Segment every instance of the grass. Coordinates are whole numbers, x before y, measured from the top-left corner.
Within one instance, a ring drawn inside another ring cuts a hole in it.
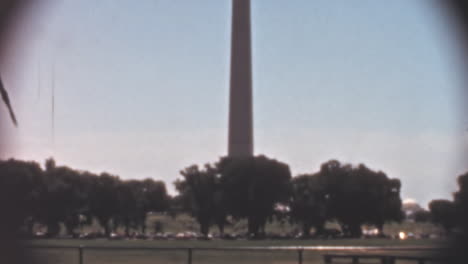
[[[327,239],[329,240],[315,239],[273,240],[268,239],[262,240],[208,240],[210,241],[202,240],[116,240],[100,239],[90,240],[68,239],[38,239],[25,242],[29,245],[54,246],[77,246],[81,245],[95,247],[102,247],[106,246],[115,247],[166,247],[170,248],[185,247],[217,248],[218,247],[233,247],[288,246],[378,246],[396,246],[400,247],[411,246],[439,246],[444,244],[444,240],[432,239],[410,239],[406,240],[386,239]]]
[[[266,263],[287,264],[297,263],[298,253],[294,251],[222,251],[196,250],[205,248],[236,247],[298,246],[396,246],[400,247],[421,246],[443,246],[444,240],[428,239],[410,239],[406,240],[386,239],[340,239],[320,240],[316,239],[304,240],[299,239],[291,240],[214,240],[210,241],[190,240],[109,240],[105,239],[87,240],[57,239],[39,239],[25,242],[30,245],[51,246],[77,246],[81,245],[95,247],[152,247],[175,248],[196,248],[193,252],[193,264],[237,263],[256,264]],[[171,264],[180,263],[187,263],[187,251],[164,250],[160,251],[136,250],[101,250],[85,249],[84,258],[84,264],[100,264],[105,263],[130,264],[163,263]],[[155,222],[159,222],[162,232],[169,232],[176,233],[186,231],[199,231],[199,224],[189,215],[179,215],[175,218],[165,215],[155,214],[149,216],[147,220],[147,232],[154,233]],[[30,251],[35,258],[42,259],[46,263],[54,264],[65,263],[78,264],[78,249],[34,249]],[[405,222],[400,224],[385,224],[384,233],[388,235],[395,236],[401,231],[417,234],[442,234],[442,230],[438,227],[428,223],[426,224]],[[266,232],[273,234],[289,234],[299,232],[298,227],[287,222],[273,221],[267,225]],[[303,263],[323,263],[323,255],[328,251],[304,251],[303,256]],[[246,221],[238,221],[226,227],[226,232],[241,234],[246,232]],[[83,232],[103,231],[96,222],[91,225],[83,227]],[[336,223],[328,223],[327,228],[340,228]],[[397,252],[392,251],[391,254],[410,254],[404,251]],[[217,229],[213,226],[210,233],[217,234]],[[389,254],[389,252],[381,251],[372,253]],[[411,254],[426,254],[422,252],[411,252]],[[123,232],[122,228],[117,232]],[[407,262],[396,262],[402,264]]]
[[[438,246],[443,245],[443,241],[439,240],[403,240],[405,241],[386,239],[345,239],[323,240],[237,240],[233,241],[219,240],[208,241],[154,240],[126,240],[110,241],[106,239],[89,240],[46,239],[29,241],[28,244],[46,246],[76,246],[80,245],[102,247],[156,247],[173,248],[188,247],[195,248],[193,255],[193,263],[204,263],[208,264],[221,263],[245,263],[249,264],[268,263],[286,264],[297,263],[298,253],[294,251],[230,251],[196,250],[202,248],[265,246],[341,246],[399,246],[403,247],[412,246]],[[84,264],[115,263],[119,264],[174,263],[187,263],[187,251],[176,251],[170,250],[158,251],[136,250],[101,250],[85,249],[84,258]],[[32,252],[35,257],[43,259],[52,264],[59,263],[78,263],[78,251],[70,249],[61,250],[53,249],[33,249]],[[303,257],[305,263],[323,263],[322,255],[329,251],[305,251]],[[392,254],[408,254],[403,252],[392,252]],[[423,252],[411,252],[411,254],[423,254]],[[383,251],[376,253],[389,254]]]

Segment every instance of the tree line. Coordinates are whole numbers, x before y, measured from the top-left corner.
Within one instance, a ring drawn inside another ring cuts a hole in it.
[[[28,234],[32,234],[34,224],[39,223],[46,226],[48,236],[55,236],[59,234],[61,222],[65,227],[68,235],[76,236],[76,229],[83,224],[91,224],[92,218],[96,219],[104,230],[107,236],[119,226],[123,226],[127,235],[131,228],[137,228],[144,232],[147,212],[167,211],[169,207],[169,199],[164,182],[150,179],[140,180],[122,180],[117,176],[105,172],[98,175],[87,171],[81,171],[62,166],[56,166],[54,159],[47,159],[44,170],[37,162],[10,160],[0,162],[0,208],[9,210],[1,214],[10,229],[26,229]]]
[[[417,222],[432,222],[441,226],[450,234],[457,230],[460,234],[468,232],[468,172],[467,172],[457,177],[458,189],[453,195],[453,199],[450,200],[446,199],[433,199],[428,205],[429,210],[421,209],[416,211],[413,216],[413,220]]]
[[[0,201],[2,209],[9,208],[2,215],[8,215],[8,226],[32,234],[34,224],[38,223],[46,226],[48,236],[57,236],[60,230],[60,223],[64,225],[68,235],[74,236],[79,226],[91,224],[94,218],[108,236],[121,226],[128,237],[130,230],[146,231],[146,218],[149,212],[190,213],[200,225],[200,233],[207,236],[212,226],[217,226],[221,235],[226,225],[242,219],[246,219],[248,235],[252,237],[265,237],[265,227],[268,221],[278,219],[299,225],[305,238],[310,236],[313,228],[315,236],[325,235],[327,221],[335,221],[340,225],[342,234],[348,237],[361,237],[361,225],[374,225],[381,233],[386,222],[403,220],[402,202],[400,197],[401,183],[399,179],[389,178],[384,172],[373,170],[363,164],[353,165],[331,160],[322,164],[318,172],[292,177],[288,164],[263,156],[245,158],[234,158],[224,157],[213,163],[209,163],[204,166],[192,165],[180,171],[181,177],[174,182],[178,194],[172,198],[167,192],[164,182],[151,179],[137,180],[122,180],[117,176],[105,172],[98,174],[56,165],[54,159],[48,159],[43,169],[38,162],[14,160],[0,161]],[[418,212],[418,219],[424,219],[424,214],[429,214],[427,218],[451,230],[468,219],[465,208],[468,203],[468,172],[458,178],[460,189],[454,196],[454,201],[434,200],[429,204],[430,212]]]
[[[200,224],[202,234],[207,234],[210,226],[216,224],[222,234],[227,216],[231,216],[234,220],[246,219],[248,224],[248,234],[254,237],[265,236],[265,225],[273,216],[287,218],[290,222],[299,224],[302,228],[302,236],[309,236],[312,226],[316,230],[315,235],[321,235],[325,230],[325,223],[330,220],[335,220],[340,224],[343,234],[350,237],[360,237],[362,224],[375,225],[381,232],[386,221],[399,221],[403,219],[400,194],[401,182],[397,179],[388,178],[386,174],[380,171],[374,171],[362,164],[355,166],[331,160],[321,165],[320,171],[314,174],[304,174],[293,178],[287,164],[262,156],[248,158],[221,158],[216,164],[208,164],[203,168],[193,165],[181,171],[182,178],[174,183],[180,195],[175,199],[179,199],[185,211],[191,212]]]

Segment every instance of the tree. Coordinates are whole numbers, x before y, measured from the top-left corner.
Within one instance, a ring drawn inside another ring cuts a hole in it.
[[[382,171],[377,173],[384,178],[384,182],[382,193],[380,193],[382,197],[381,203],[382,214],[378,216],[378,218],[370,222],[376,225],[381,234],[383,230],[383,226],[386,221],[401,222],[404,218],[404,213],[402,209],[402,202],[400,194],[401,190],[401,181],[398,179],[389,179]]]
[[[291,174],[288,165],[264,156],[257,156],[246,158],[222,158],[217,165],[219,171],[221,175],[221,183],[225,194],[226,206],[230,214],[236,218],[247,218],[248,224],[248,233],[253,236],[257,237],[264,234],[264,230],[267,219],[274,213],[275,204],[280,203],[287,203],[290,195],[290,184]]]
[[[146,217],[148,212],[163,212],[168,210],[169,208],[170,197],[169,197],[164,181],[155,181],[152,179],[147,178],[141,182],[141,186],[140,193],[143,206],[139,219],[138,225],[142,228],[142,233],[145,233],[146,227]]]
[[[91,174],[85,173],[63,166],[57,167],[53,158],[46,160],[46,169],[44,175],[45,188],[41,196],[42,208],[40,219],[48,228],[48,235],[53,236],[58,234],[60,230],[59,225],[61,221],[64,225],[68,235],[75,236],[75,229],[79,226],[81,221],[80,216],[88,213],[89,196],[91,185]]]
[[[343,233],[348,236],[357,237],[361,236],[361,225],[365,223],[366,218],[366,214],[365,210],[368,210],[367,200],[363,191],[363,187],[358,181],[357,174],[353,173],[352,167],[349,165],[342,166],[338,161],[333,160],[326,163],[321,166],[320,177],[322,177],[326,185],[327,197],[329,201],[329,205],[330,215],[338,220],[341,226]]]
[[[99,176],[89,172],[76,170],[65,166],[57,166],[54,159],[50,158],[45,161],[45,170],[42,170],[38,163],[13,160],[0,161],[0,207],[3,212],[8,212],[8,229],[17,231],[21,227],[26,227],[29,234],[32,235],[34,223],[38,222],[47,226],[47,234],[54,237],[60,233],[60,224],[64,224],[68,235],[76,236],[75,230],[84,223],[90,224],[94,216],[105,230],[106,234],[110,235],[111,227],[116,228],[120,224],[125,225],[127,233],[130,227],[140,228],[144,234],[146,227],[146,217],[148,212],[152,211],[157,212],[168,210],[170,200],[164,182],[150,179],[122,181],[116,176],[104,172]]]
[[[362,233],[361,226],[366,223],[375,225],[382,233],[383,226],[386,221],[400,221],[403,217],[400,194],[401,182],[397,179],[389,179],[386,174],[380,171],[376,172],[361,164],[356,167],[347,164],[343,165],[338,161],[332,160],[322,164],[319,176],[325,185],[328,208],[330,213],[330,217],[335,218],[340,223],[343,232],[346,236],[355,237],[360,237]]]
[[[422,209],[423,210],[416,211],[413,215],[414,221],[419,223],[423,223],[430,222],[431,220],[431,213],[429,211]]]
[[[155,181],[152,179],[147,178],[142,181],[142,187],[143,187],[142,191],[145,202],[146,200],[145,209],[146,211],[159,212],[167,211],[169,208],[170,198],[167,192],[166,186],[163,181]]]
[[[181,195],[183,207],[190,212],[196,218],[200,225],[200,232],[207,237],[209,231],[209,227],[214,223],[218,224],[221,234],[224,230],[224,224],[226,216],[226,212],[223,207],[223,194],[219,180],[219,176],[216,169],[209,165],[205,165],[205,169],[199,169],[199,168],[196,164],[186,168],[180,172],[184,179],[175,181],[175,186]]]
[[[112,218],[118,215],[119,211],[119,205],[118,188],[120,180],[117,176],[114,176],[107,173],[102,173],[99,177],[95,177],[93,180],[92,190],[90,194],[90,199],[89,206],[91,214],[96,217],[99,223],[104,229],[106,236],[110,236],[111,230],[110,222]]]
[[[41,190],[44,185],[42,175],[43,173],[38,163],[34,162],[27,162],[10,159],[6,161],[0,161],[0,209],[6,214],[3,225],[0,228],[2,234],[11,233],[16,233],[23,224],[28,224],[28,232],[32,232],[32,224],[34,219],[40,211],[39,199],[41,194]]]
[[[114,217],[114,230],[119,224],[123,224],[125,229],[125,235],[129,236],[130,229],[132,224],[135,225],[136,219],[138,218],[139,212],[141,205],[137,199],[138,192],[137,187],[138,181],[132,180],[128,181],[122,181],[118,182],[116,188],[118,209],[116,214]]]
[[[142,233],[146,233],[146,221],[147,213],[151,211],[158,212],[167,210],[168,206],[168,198],[166,189],[164,183],[155,181],[151,179],[142,180],[130,180],[119,182],[117,187],[118,199],[118,203],[119,207],[117,216],[115,218],[115,222],[123,224],[125,228],[125,232],[128,237],[130,228],[130,227],[141,228]]]
[[[447,200],[439,199],[441,200],[433,200],[429,203],[429,207],[432,217],[433,222],[436,224],[440,224],[447,232],[451,232],[452,229],[456,226],[457,222],[457,213],[456,208],[454,202]]]
[[[300,222],[302,225],[302,233],[304,237],[310,236],[310,230],[312,226],[315,227],[316,235],[320,235],[324,228],[325,223],[327,219],[327,210],[325,186],[320,180],[318,174],[306,175],[308,174],[298,176],[292,179],[292,193],[289,205],[290,205],[290,212],[292,220],[296,222]]]
[[[468,172],[465,172],[465,173],[461,175],[457,178],[459,189],[454,195],[454,200],[457,212],[457,215],[459,219],[459,222],[464,230],[465,233],[468,233]]]

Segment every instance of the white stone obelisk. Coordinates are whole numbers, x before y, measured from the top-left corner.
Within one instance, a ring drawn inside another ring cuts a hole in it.
[[[251,48],[251,31],[250,8],[250,0],[233,0],[232,11],[232,28],[231,51],[230,85],[229,118],[228,157],[248,157],[253,155],[253,119],[252,96],[252,71]]]

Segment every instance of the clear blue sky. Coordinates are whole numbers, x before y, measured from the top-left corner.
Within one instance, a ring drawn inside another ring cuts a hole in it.
[[[42,161],[52,155],[58,163],[96,172],[108,171],[124,178],[152,178],[164,180],[170,189],[180,170],[194,163],[214,162],[227,151],[227,125],[231,4],[229,0],[146,0],[136,1],[106,0],[98,1],[50,0],[19,26],[20,35],[9,49],[10,58],[0,65],[5,84],[17,93],[11,95],[20,124],[18,129],[4,123],[13,139],[5,156]],[[431,198],[449,198],[456,189],[455,177],[468,169],[461,155],[467,148],[466,128],[461,121],[461,83],[458,56],[451,26],[441,10],[424,0],[368,1],[252,0],[255,151],[289,163],[294,174],[318,171],[321,163],[333,158],[345,162],[367,164],[403,181],[403,198],[413,198],[425,205]],[[53,65],[55,65],[55,140],[52,135],[50,110]],[[6,115],[6,109],[1,107],[0,114]]]

